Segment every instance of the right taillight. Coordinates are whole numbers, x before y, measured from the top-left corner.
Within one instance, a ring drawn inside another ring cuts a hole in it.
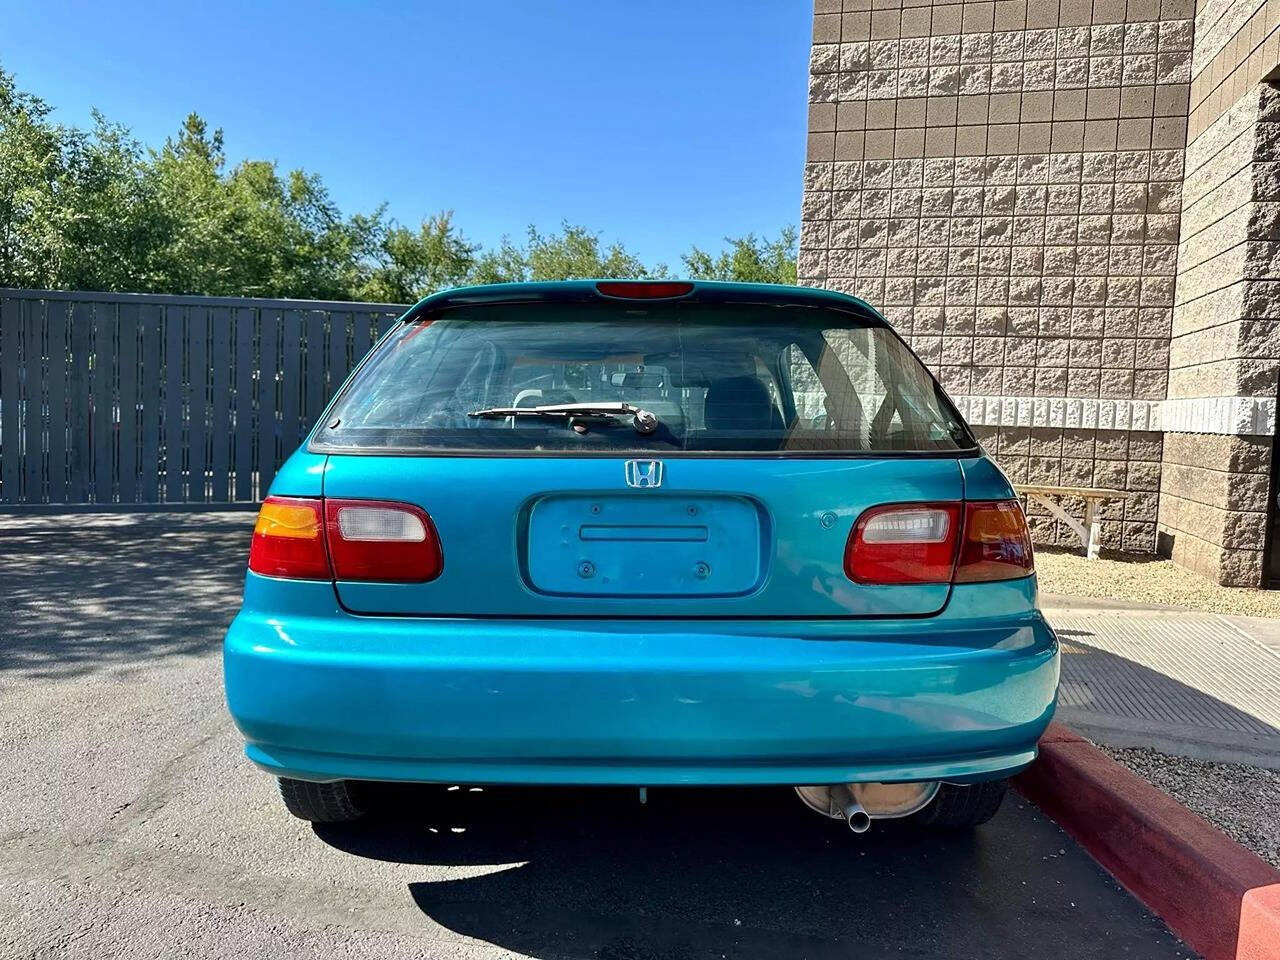
[[[1020,503],[1015,500],[969,502],[965,504],[965,519],[954,581],[959,583],[1003,580],[1025,577],[1033,572],[1033,552],[1030,534]]]
[[[855,582],[874,585],[966,583],[1012,579],[1026,576],[1033,572],[1031,538],[1019,503],[1015,500],[958,502],[889,504],[870,508],[857,518],[846,545],[844,568],[847,576]]]
[[[961,515],[961,503],[936,503],[932,504],[890,504],[867,509],[856,521],[847,544],[844,564],[846,575],[853,581],[866,584],[914,584],[950,582],[955,565],[957,529]]]

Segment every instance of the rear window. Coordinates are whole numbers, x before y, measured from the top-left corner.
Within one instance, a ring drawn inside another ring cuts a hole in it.
[[[429,452],[686,452],[753,453],[821,450],[835,454],[942,453],[974,448],[973,438],[934,380],[896,335],[877,321],[850,313],[809,307],[684,304],[529,304],[462,307],[433,320],[409,322],[393,330],[345,390],[312,444],[318,450]],[[574,406],[572,410],[537,411],[538,407]]]

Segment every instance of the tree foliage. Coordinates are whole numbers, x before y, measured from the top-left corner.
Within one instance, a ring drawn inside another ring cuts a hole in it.
[[[699,279],[786,284],[795,284],[797,276],[797,233],[793,226],[784,227],[776,240],[759,239],[753,234],[738,238],[725,238],[729,246],[716,256],[695,247],[682,257],[689,278]]]
[[[96,113],[88,131],[53,122],[50,105],[17,87],[12,75],[0,70],[0,286],[16,287],[410,302],[436,290],[463,284],[599,277],[666,277],[666,265],[649,266],[620,243],[567,220],[549,234],[530,225],[521,243],[505,238],[491,250],[469,240],[455,224],[451,210],[427,216],[415,227],[397,222],[384,207],[344,217],[319,176],[300,169],[283,173],[273,161],[247,160],[228,165],[222,132],[194,113],[158,149],[144,146],[125,129]],[[693,278],[772,282],[795,281],[796,234],[787,226],[775,241],[750,235],[729,241],[717,255],[694,248],[681,258]]]

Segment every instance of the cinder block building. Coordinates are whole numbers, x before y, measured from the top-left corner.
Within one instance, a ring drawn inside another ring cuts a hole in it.
[[[815,0],[799,273],[802,282],[850,292],[879,307],[936,374],[1014,482],[1124,488],[1132,495],[1104,506],[1103,546],[1160,553],[1225,584],[1269,583],[1276,495],[1273,462],[1280,338],[1280,94],[1268,81],[1280,73],[1280,0]],[[1030,505],[1035,537],[1042,543],[1076,543],[1069,528]]]

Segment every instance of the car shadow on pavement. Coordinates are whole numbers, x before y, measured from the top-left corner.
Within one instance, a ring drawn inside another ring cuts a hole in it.
[[[922,956],[966,957],[1042,955],[1035,938],[1072,939],[1071,957],[1172,956],[1175,940],[1054,827],[1011,793],[997,819],[977,832],[941,834],[886,820],[861,837],[805,808],[789,788],[653,789],[643,807],[635,789],[395,787],[374,805],[380,816],[372,822],[313,827],[321,840],[354,856],[441,869],[423,871],[436,878],[409,883],[408,892],[423,914],[449,930],[533,957],[585,956],[615,958]]]
[[[132,514],[5,518],[0,528],[0,671],[18,671],[30,676],[68,677],[106,668],[133,670],[154,668],[158,658],[175,655],[198,655],[218,648],[226,628],[240,606],[253,519],[252,513],[214,514]]]
[[[1096,742],[1117,747],[1135,746],[1152,747],[1180,755],[1280,768],[1280,729],[1274,724],[1278,711],[1265,692],[1276,682],[1269,677],[1248,675],[1248,661],[1238,661],[1220,652],[1214,653],[1234,666],[1234,675],[1227,680],[1231,695],[1242,707],[1225,701],[1210,691],[1227,676],[1220,669],[1209,670],[1200,682],[1209,689],[1201,689],[1149,666],[1090,642],[1095,634],[1089,630],[1056,628],[1062,651],[1062,672],[1056,718]],[[1182,667],[1195,673],[1194,663]]]

